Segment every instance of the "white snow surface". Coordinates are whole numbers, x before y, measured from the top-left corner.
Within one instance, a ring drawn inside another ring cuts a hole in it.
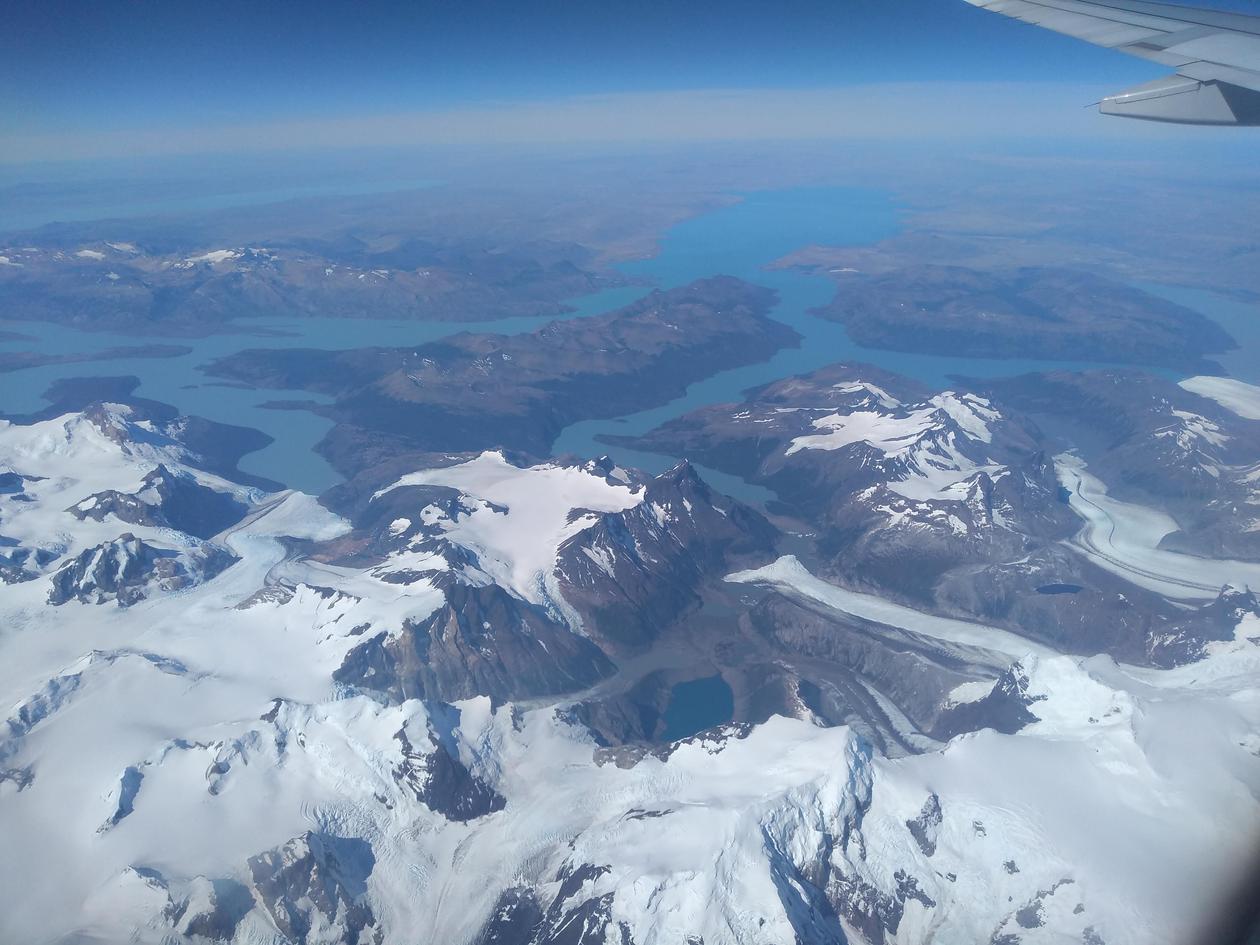
[[[900,406],[901,402],[881,387],[872,383],[863,381],[856,381],[834,385],[834,389],[842,393],[849,394],[864,392],[871,395],[885,407],[890,408]]]
[[[827,414],[814,420],[813,427],[824,432],[795,437],[783,455],[790,456],[803,450],[837,450],[861,442],[881,452],[886,459],[896,460],[905,467],[904,475],[889,477],[887,487],[905,498],[917,501],[936,499],[965,500],[968,483],[981,471],[998,477],[1006,468],[996,461],[977,461],[966,454],[961,441],[970,441],[973,452],[983,454],[985,446],[993,441],[989,425],[1002,416],[987,399],[974,394],[945,391],[918,406],[906,407],[877,386],[859,381],[838,387],[844,393],[869,393],[864,408]]]
[[[403,486],[438,485],[457,489],[473,502],[465,504],[470,513],[445,524],[448,539],[477,553],[483,571],[527,601],[542,604],[556,602],[548,587],[559,547],[572,536],[590,527],[597,519],[593,512],[619,512],[637,506],[642,500],[642,490],[635,491],[592,470],[547,464],[523,468],[511,464],[501,452],[486,452],[472,460],[457,465],[411,473],[375,495],[374,499]]]
[[[1253,420],[1260,420],[1260,387],[1232,378],[1208,376],[1196,376],[1179,381],[1180,387],[1212,400],[1241,417]]]
[[[1257,619],[1194,665],[1163,673],[1055,655],[1002,630],[927,615],[827,585],[790,558],[730,580],[779,585],[829,606],[970,652],[994,652],[1023,672],[1038,721],[1017,735],[961,735],[942,749],[889,761],[849,731],[776,716],[746,732],[713,732],[626,768],[602,761],[590,736],[544,707],[524,711],[478,698],[449,707],[410,700],[394,707],[341,690],[331,679],[363,620],[388,623],[434,599],[431,585],[384,587],[370,575],[294,557],[282,538],[332,539],[349,527],[305,495],[240,490],[254,511],[217,539],[242,559],[208,583],[132,606],[47,605],[47,580],[0,586],[0,695],[9,723],[0,730],[0,772],[29,770],[29,786],[0,778],[0,942],[166,942],[168,895],[142,873],[159,869],[176,897],[205,902],[210,878],[250,882],[247,860],[309,830],[369,840],[376,860],[365,893],[388,943],[471,943],[506,886],[532,883],[554,894],[564,864],[607,866],[583,894],[615,893],[611,912],[639,945],[678,943],[694,934],[710,945],[779,945],[793,940],[794,899],[822,864],[887,896],[907,874],[937,906],[908,900],[891,944],[971,945],[1008,930],[1028,945],[1080,940],[1090,926],[1110,945],[1171,945],[1189,938],[1188,921],[1250,850],[1260,819],[1260,651]],[[99,423],[77,414],[28,427],[0,424],[0,467],[47,478],[25,484],[33,502],[0,505],[3,534],[72,552],[128,530],[169,547],[179,534],[75,518],[64,510],[105,488],[131,492],[156,462],[214,481],[188,465],[191,456],[117,407]],[[531,593],[559,544],[586,521],[575,509],[624,510],[641,497],[591,471],[553,466],[518,469],[495,453],[465,463],[416,473],[394,484],[440,483],[508,510],[478,507],[451,527],[512,590]],[[461,762],[508,801],[504,810],[464,823],[449,821],[420,802],[392,773],[403,760],[397,732],[406,731],[417,751],[430,752],[429,723],[450,733]],[[934,854],[924,854],[905,826],[934,791],[943,810]],[[282,942],[257,906],[238,927],[234,945]],[[1016,929],[1014,912],[1050,888],[1043,900],[1044,927]],[[124,775],[131,769],[144,775],[124,814]],[[960,702],[984,695],[974,686],[955,693]]]
[[[1108,494],[1106,485],[1088,471],[1084,462],[1074,454],[1061,454],[1054,459],[1061,484],[1070,492],[1069,505],[1086,523],[1070,545],[1100,566],[1134,583],[1174,599],[1199,600],[1215,598],[1226,584],[1242,587],[1260,588],[1260,563],[1198,557],[1165,550],[1159,547],[1163,538],[1179,529],[1177,523],[1167,514],[1155,509],[1118,500]]]
[[[887,455],[901,452],[909,448],[933,423],[934,410],[923,408],[901,418],[874,411],[856,411],[846,414],[832,414],[816,419],[812,424],[825,433],[794,438],[785,455],[790,455],[804,449],[836,450],[856,442],[864,442],[881,450]]]
[[[83,414],[71,414],[29,425],[18,425],[0,420],[0,468],[38,478],[26,484],[25,491],[35,502],[6,504],[3,515],[3,533],[25,545],[52,549],[71,554],[129,531],[148,542],[186,544],[186,535],[140,525],[125,525],[111,519],[102,522],[78,521],[65,510],[81,505],[94,494],[112,489],[132,494],[141,487],[144,476],[160,464],[184,472],[210,488],[234,494],[241,502],[255,501],[261,494],[189,465],[196,458],[179,443],[156,432],[147,421],[134,422],[130,407],[106,404],[96,419]]]
[[[242,254],[239,250],[229,249],[217,249],[199,255],[187,257],[185,262],[190,263],[200,263],[219,264],[239,258]]]
[[[820,434],[794,438],[786,454],[790,455],[802,449],[835,450],[856,442],[865,442],[888,455],[900,454],[913,447],[924,434],[939,424],[940,413],[947,415],[970,437],[988,444],[992,438],[987,424],[999,416],[986,399],[973,394],[958,395],[949,390],[933,397],[927,404],[900,417],[877,411],[856,411],[846,414],[835,413],[815,420],[814,426],[827,432]],[[884,407],[893,408],[901,405],[883,390],[865,383],[843,386],[843,392],[869,391]]]
[[[794,555],[785,555],[766,567],[733,573],[726,577],[727,582],[770,586],[786,590],[846,615],[965,647],[990,651],[1014,658],[1035,654],[1051,655],[1054,651],[1009,631],[976,623],[931,615],[872,595],[846,589],[821,580],[809,572]]]
[[[825,584],[788,556],[765,568],[729,575],[728,581],[775,585],[847,614],[928,636],[1017,656],[1038,721],[1011,737],[987,730],[957,737],[942,751],[877,762],[871,815],[899,802],[906,817],[915,816],[914,791],[929,784],[941,799],[946,818],[932,865],[936,876],[955,871],[958,882],[952,890],[966,915],[961,925],[929,926],[896,941],[985,941],[994,931],[978,921],[966,932],[966,919],[994,915],[1007,895],[1020,896],[1003,886],[1008,879],[1036,871],[1039,891],[1069,878],[1070,907],[1084,902],[1087,921],[1107,941],[1188,941],[1197,931],[1190,917],[1203,915],[1195,904],[1220,895],[1213,879],[1166,870],[1148,857],[1242,869],[1260,841],[1260,770],[1255,730],[1260,721],[1260,618],[1246,617],[1231,642],[1213,645],[1206,660],[1168,671],[1122,666],[1106,657],[1081,659],[1058,655],[1002,630],[925,614]],[[1010,926],[1025,941],[1079,941],[1075,913],[1055,908],[1044,937]],[[983,684],[971,683],[950,693],[954,702],[972,701],[985,695]],[[1098,922],[1100,882],[1113,898],[1105,922]],[[1021,872],[1009,875],[1002,865],[1012,859]],[[1204,779],[1203,764],[1223,775]],[[942,858],[941,845],[953,848]]]

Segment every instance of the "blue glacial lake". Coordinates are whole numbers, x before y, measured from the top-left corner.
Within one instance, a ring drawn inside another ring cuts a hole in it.
[[[719,674],[714,676],[680,683],[673,687],[664,716],[665,726],[661,736],[664,741],[673,741],[690,737],[708,729],[730,721],[734,712],[734,702],[732,690]]]
[[[747,193],[740,202],[680,223],[665,234],[656,257],[622,265],[624,274],[667,289],[710,275],[732,275],[776,290],[779,300],[772,316],[792,326],[803,338],[798,347],[781,350],[762,363],[722,372],[689,386],[685,394],[660,407],[625,416],[573,424],[561,433],[553,452],[587,455],[611,454],[621,463],[659,472],[677,458],[626,450],[600,441],[602,435],[637,435],[699,406],[740,400],[745,389],[844,360],[866,361],[937,387],[948,386],[950,375],[993,377],[1040,370],[1098,368],[1099,363],[1028,360],[997,360],[902,354],[854,345],[841,325],[808,314],[831,299],[835,286],[827,276],[766,267],[796,249],[811,245],[847,246],[872,244],[895,234],[900,228],[899,210],[883,192],[852,188],[799,189]],[[260,404],[277,399],[319,401],[307,392],[243,389],[216,385],[198,369],[210,360],[249,347],[342,349],[369,346],[413,346],[462,331],[529,332],[548,322],[548,318],[519,318],[478,323],[322,319],[242,321],[240,331],[208,338],[170,341],[193,348],[192,354],[170,359],[135,359],[55,365],[0,374],[0,403],[6,413],[32,412],[45,405],[40,396],[52,381],[66,377],[134,375],[142,379],[137,395],[168,403],[187,413],[258,429],[275,438],[271,445],[242,459],[241,469],[306,491],[321,492],[340,478],[312,449],[330,427],[327,421],[309,412],[263,408]],[[1218,360],[1243,380],[1258,381],[1255,352],[1260,349],[1260,310],[1204,292],[1161,288],[1160,293],[1213,316],[1239,340],[1242,349]],[[86,352],[143,343],[148,339],[10,322],[0,326],[36,339],[0,341],[0,351],[36,351],[59,354]],[[574,318],[597,314],[626,304],[648,291],[642,286],[608,290],[572,301]],[[702,469],[713,486],[750,501],[765,501],[771,493],[728,476]]]
[[[626,273],[668,288],[721,272],[777,290],[779,301],[773,317],[792,326],[803,337],[799,347],[779,350],[768,361],[723,372],[691,385],[684,395],[660,407],[617,418],[577,423],[565,429],[553,449],[583,455],[610,453],[623,464],[658,472],[676,462],[676,458],[638,452],[601,442],[602,435],[641,435],[668,420],[701,406],[740,401],[745,390],[841,361],[864,361],[919,380],[934,388],[948,387],[951,376],[998,377],[1047,370],[1086,370],[1110,366],[1100,362],[1023,359],[985,359],[900,353],[867,348],[852,342],[843,326],[808,314],[831,299],[835,284],[826,276],[789,269],[766,269],[767,264],[807,245],[847,246],[872,244],[898,232],[898,211],[883,193],[869,190],[831,188],[760,192],[747,195],[742,202],[684,222],[667,232],[657,257],[621,267]],[[1232,374],[1248,381],[1260,381],[1255,354],[1260,348],[1260,309],[1204,291],[1142,286],[1217,319],[1239,341],[1239,350],[1216,359]],[[773,497],[768,490],[712,470],[700,468],[711,485],[747,501],[764,502]]]
[[[56,380],[75,377],[135,375],[141,382],[136,395],[172,405],[184,413],[260,430],[273,438],[272,444],[241,459],[240,470],[318,494],[342,479],[313,449],[331,427],[331,422],[310,411],[273,409],[260,405],[278,399],[321,403],[328,399],[305,391],[265,390],[223,385],[199,369],[212,360],[248,348],[313,348],[331,350],[378,346],[399,347],[418,345],[464,331],[531,332],[554,320],[550,317],[524,317],[482,322],[462,323],[380,319],[253,319],[240,323],[240,331],[201,338],[157,339],[160,343],[192,348],[191,353],[174,358],[137,358],[55,364],[0,374],[0,405],[6,414],[36,412],[47,405],[41,395]],[[0,351],[33,351],[59,355],[98,352],[109,348],[141,345],[149,340],[126,334],[86,332],[43,323],[4,321],[0,328],[27,337],[0,341]],[[642,287],[609,289],[573,302],[575,310],[570,317],[581,317],[621,306],[643,293]]]
[[[1151,293],[1200,312],[1214,320],[1233,336],[1238,346],[1234,351],[1211,355],[1210,359],[1220,364],[1228,375],[1252,384],[1260,384],[1260,306],[1198,288],[1167,286],[1143,283],[1138,286]]]

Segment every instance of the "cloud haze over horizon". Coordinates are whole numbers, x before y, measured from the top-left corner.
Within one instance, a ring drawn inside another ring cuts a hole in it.
[[[277,149],[504,142],[757,140],[810,138],[1113,135],[1113,124],[1082,108],[1106,93],[1162,73],[1158,67],[996,17],[957,0],[914,0],[702,5],[681,9],[663,2],[575,9],[552,3],[505,9],[494,4],[432,5],[314,3],[302,7],[246,6],[231,0],[210,10],[183,5],[20,3],[12,8],[0,51],[0,160],[6,163]],[[1126,128],[1130,134],[1167,133]]]
[[[955,139],[999,134],[1016,137],[1163,136],[1188,137],[1185,128],[1125,122],[1122,127],[1084,107],[1098,99],[1104,88],[1080,83],[885,83],[826,89],[717,89],[587,95],[536,101],[500,102],[363,117],[345,116],[161,130],[125,130],[9,137],[4,159],[10,162],[107,157],[179,156],[205,153],[443,145],[825,140],[842,139]]]

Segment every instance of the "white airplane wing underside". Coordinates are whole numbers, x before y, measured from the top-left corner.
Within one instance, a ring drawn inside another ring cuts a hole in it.
[[[973,5],[1105,47],[1173,67],[1177,74],[1109,96],[1100,103],[1102,113],[1150,120],[1195,124],[1234,125],[1260,125],[1260,17],[1140,0],[966,0]]]

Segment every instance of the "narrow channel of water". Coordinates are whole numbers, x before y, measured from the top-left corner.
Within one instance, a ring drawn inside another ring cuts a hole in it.
[[[1229,376],[1251,384],[1260,384],[1260,305],[1222,295],[1205,289],[1180,286],[1168,286],[1142,282],[1139,287],[1151,293],[1197,311],[1213,320],[1233,336],[1239,346],[1231,352],[1210,355],[1209,359],[1221,365]]]
[[[1081,370],[1128,366],[1097,362],[1024,359],[991,359],[899,353],[863,347],[853,342],[842,325],[809,314],[832,299],[836,283],[823,273],[765,267],[796,249],[812,245],[841,246],[869,245],[891,236],[898,230],[897,210],[882,192],[844,187],[756,192],[741,202],[679,224],[666,234],[657,257],[621,267],[627,274],[669,288],[721,272],[776,290],[779,300],[772,316],[794,328],[802,337],[799,347],[780,350],[765,362],[724,371],[691,385],[683,395],[662,406],[624,416],[576,423],[563,430],[554,452],[584,455],[610,454],[622,464],[659,472],[680,458],[640,452],[603,441],[605,436],[642,436],[666,421],[703,406],[741,401],[745,390],[841,361],[862,361],[917,379],[934,388],[948,388],[952,377],[994,377],[1049,370]],[[1236,364],[1243,371],[1260,348],[1260,311],[1202,292],[1169,290],[1171,297],[1218,319],[1239,339],[1241,350],[1219,360],[1232,371]],[[726,474],[699,467],[712,486],[744,500],[761,504],[774,496],[770,491]]]
[[[811,245],[844,246],[869,245],[894,235],[900,226],[897,209],[883,192],[857,188],[803,188],[747,193],[740,202],[683,222],[666,232],[657,256],[620,267],[628,277],[666,289],[712,275],[732,275],[775,290],[779,300],[771,315],[794,328],[803,337],[798,347],[780,350],[761,363],[722,372],[692,384],[683,395],[661,406],[624,416],[576,423],[563,430],[552,452],[613,456],[621,463],[658,472],[679,458],[638,452],[602,442],[605,435],[638,435],[702,405],[741,401],[744,390],[840,361],[865,361],[939,387],[949,386],[951,376],[993,377],[1042,370],[1099,368],[1099,363],[1016,359],[1000,360],[905,354],[864,348],[851,342],[843,326],[808,314],[830,300],[836,286],[826,274],[766,267],[793,251]],[[0,374],[0,411],[17,414],[42,408],[42,394],[54,380],[72,377],[134,375],[141,379],[138,395],[174,405],[183,412],[258,429],[274,438],[273,444],[242,459],[241,469],[315,494],[340,481],[336,473],[312,450],[331,424],[310,411],[270,409],[260,405],[271,400],[322,401],[308,392],[250,389],[219,385],[199,371],[208,362],[246,348],[309,348],[404,347],[423,344],[463,331],[513,334],[535,330],[553,319],[536,317],[468,323],[346,319],[258,319],[240,323],[239,331],[197,339],[151,339],[113,333],[89,333],[42,323],[4,322],[3,329],[31,336],[0,341],[0,351],[77,354],[156,341],[189,346],[191,353],[176,358],[135,358],[51,365]],[[1260,349],[1260,310],[1196,290],[1160,290],[1218,320],[1239,339],[1241,349],[1220,359],[1227,369],[1244,380],[1258,381],[1255,352]],[[637,285],[611,289],[573,300],[572,319],[616,309],[649,291]],[[712,470],[700,469],[714,487],[750,502],[765,503],[771,492]]]
[[[422,322],[404,319],[268,318],[239,322],[237,331],[200,338],[148,338],[113,332],[88,332],[40,322],[4,321],[0,328],[24,336],[0,341],[0,352],[34,352],[52,355],[77,355],[156,343],[190,348],[189,354],[167,358],[130,358],[60,363],[0,373],[0,410],[8,414],[34,413],[47,405],[42,395],[56,380],[79,377],[133,375],[141,380],[136,395],[176,406],[183,413],[260,430],[273,438],[272,444],[241,459],[241,470],[284,483],[291,487],[318,494],[342,479],[313,449],[332,426],[329,420],[306,410],[279,410],[261,406],[268,401],[287,400],[323,403],[327,398],[305,391],[258,389],[226,385],[206,376],[200,368],[213,360],[247,348],[310,348],[337,350],[364,347],[403,347],[422,344],[465,331],[513,334],[533,331],[554,320],[550,315],[477,322]],[[568,317],[582,317],[622,306],[645,292],[641,286],[608,289],[571,302],[575,309]]]

